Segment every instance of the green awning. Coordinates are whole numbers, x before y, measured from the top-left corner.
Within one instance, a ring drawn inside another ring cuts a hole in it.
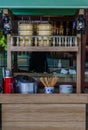
[[[0,7],[1,9],[5,8],[3,9],[7,8],[5,9],[11,9],[13,14],[16,15],[28,15],[33,16],[37,15],[42,16],[49,16],[47,15],[56,16],[72,16],[76,14],[79,8],[80,9],[84,9],[82,8],[87,9],[88,7],[88,0],[6,0],[8,1],[4,0],[0,0]]]
[[[0,8],[31,8],[29,9],[39,8],[43,9],[47,8],[50,9],[48,8],[55,9],[64,9],[62,8],[66,9],[68,8],[69,9],[73,9],[71,8],[75,9],[84,8],[88,8],[88,0],[0,0]]]
[[[71,16],[75,15],[78,11],[77,9],[12,9],[12,13],[15,15],[26,16],[24,15],[28,16],[26,15],[31,16],[37,16],[35,15],[40,16]]]

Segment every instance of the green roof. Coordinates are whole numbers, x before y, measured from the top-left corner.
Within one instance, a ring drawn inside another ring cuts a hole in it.
[[[28,8],[32,9],[37,8],[43,8],[41,9],[48,8],[48,9],[50,8],[59,9],[63,9],[61,8],[68,9],[66,8],[73,9],[71,8],[75,9],[84,8],[88,8],[88,0],[0,0],[0,8]]]
[[[76,14],[78,10],[76,9],[84,9],[82,8],[87,9],[88,7],[88,0],[6,0],[8,1],[4,0],[0,0],[0,8],[3,9],[11,9],[13,14],[16,15],[28,15],[32,16],[37,15],[42,16],[40,15],[46,16],[50,15],[55,16],[71,16]]]

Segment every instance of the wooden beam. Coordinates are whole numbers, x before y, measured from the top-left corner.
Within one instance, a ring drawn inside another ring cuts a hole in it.
[[[80,37],[79,38],[79,51],[77,53],[77,86],[76,91],[77,93],[81,93],[81,35],[80,34],[76,36]]]
[[[52,47],[42,47],[38,46],[38,47],[33,46],[35,47],[31,46],[25,47],[27,46],[23,47],[25,46],[21,47],[23,46],[11,46],[10,49],[12,51],[17,51],[15,52],[19,51],[23,51],[28,52],[26,51],[34,52],[38,52],[36,51],[43,52],[50,52],[48,51],[53,52],[77,52],[79,47],[77,46],[73,46],[75,47],[71,46],[73,47],[64,47],[66,46],[61,47],[57,46],[59,47],[50,46]]]

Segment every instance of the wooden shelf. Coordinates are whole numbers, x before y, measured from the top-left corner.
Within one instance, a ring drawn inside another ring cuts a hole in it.
[[[17,41],[19,41],[19,37],[17,36],[12,36],[12,37],[9,35],[8,34],[7,41],[8,45],[7,58],[7,65],[8,69],[12,70],[11,69],[11,52],[24,52],[22,51],[27,52],[75,52],[76,54],[77,59],[76,57],[77,65],[77,78],[76,87],[76,91],[77,93],[81,93],[81,45],[80,40],[76,41],[78,40],[76,39],[80,39],[80,35],[79,35],[76,37],[74,37],[75,42],[74,47],[72,43],[73,43],[72,39],[73,37],[72,35],[70,41],[71,45],[70,43],[68,47],[66,43],[65,45],[65,40],[63,45],[63,42],[61,44],[57,44],[60,46],[55,46],[55,40],[53,39],[53,46],[37,46],[37,44],[34,45],[36,46],[15,46],[13,45],[18,45],[20,44],[16,44],[14,41],[16,40],[14,39],[15,37]],[[69,38],[65,36],[63,37],[58,36],[57,39],[58,37],[60,41],[60,37],[61,39],[66,38],[64,39]],[[54,38],[56,37],[52,37]],[[64,40],[61,40],[62,41]]]
[[[55,46],[49,47],[44,47],[36,46],[38,47],[33,46],[35,47],[31,46],[30,47],[24,46],[26,47],[18,46],[11,46],[10,49],[10,51],[16,52],[14,51],[18,52],[16,51],[24,51],[29,52],[27,51],[34,52],[38,52],[36,51],[41,52],[78,52],[78,48],[79,50],[78,46],[73,46],[75,47],[71,46],[73,47],[68,46],[70,47],[64,47],[66,46],[60,47],[57,46],[53,47]]]

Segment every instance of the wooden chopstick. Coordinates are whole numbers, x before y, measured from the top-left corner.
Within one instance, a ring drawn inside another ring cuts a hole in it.
[[[58,82],[59,78],[57,77],[52,77],[54,78],[48,77],[41,77],[40,80],[45,87],[54,87],[57,82]]]

